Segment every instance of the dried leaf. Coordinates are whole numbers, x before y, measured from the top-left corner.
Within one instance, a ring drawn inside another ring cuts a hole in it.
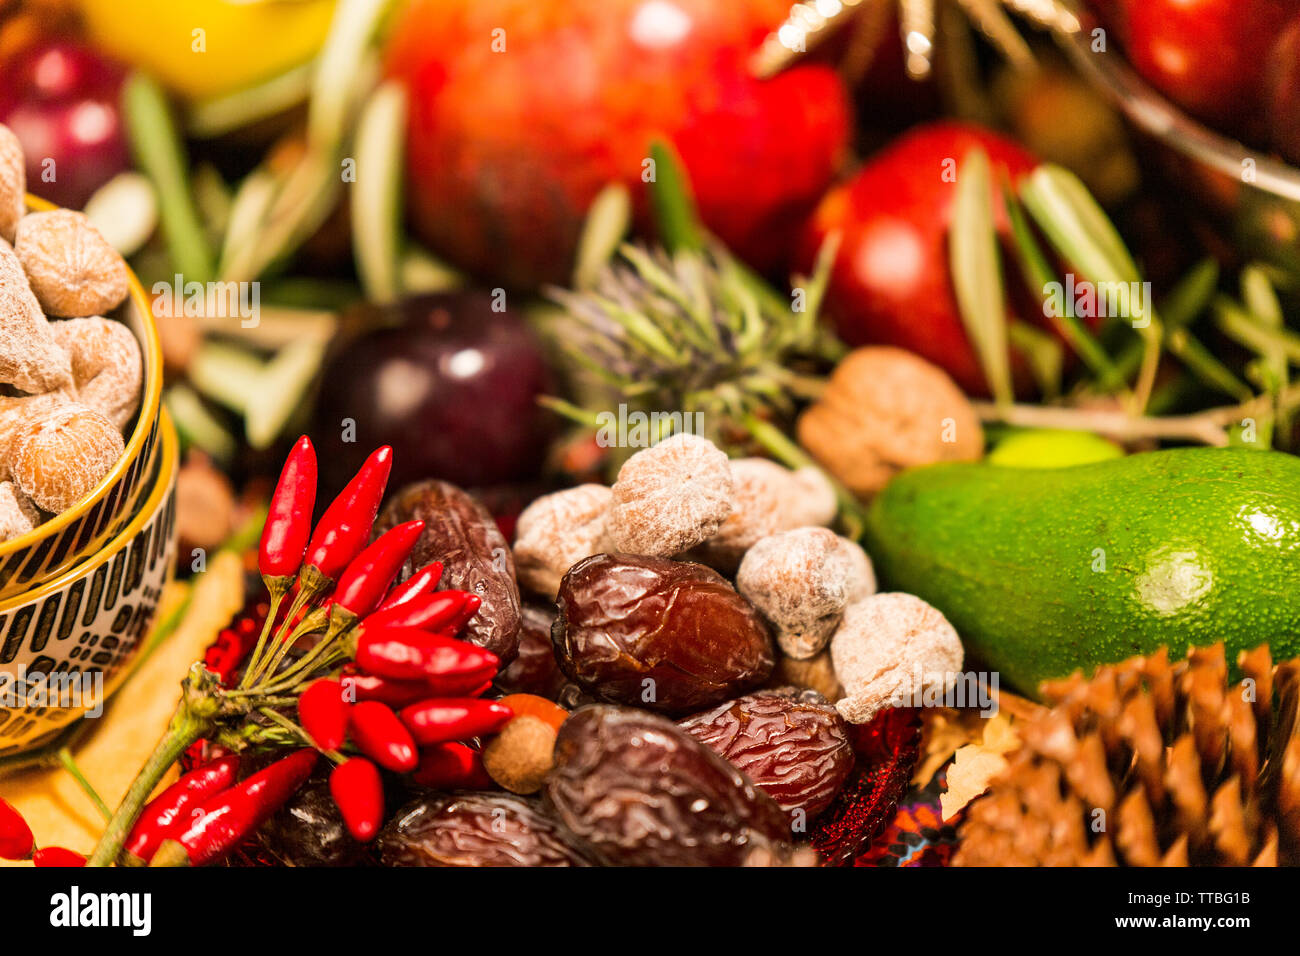
[[[994,777],[1007,768],[1008,763],[1004,755],[1019,747],[1020,741],[1009,717],[1000,713],[986,721],[981,742],[964,745],[955,752],[954,761],[947,774],[947,791],[940,795],[941,814],[945,821],[952,819],[958,812],[987,789]]]

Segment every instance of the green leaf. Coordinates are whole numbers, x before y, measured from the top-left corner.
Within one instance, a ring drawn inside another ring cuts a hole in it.
[[[350,192],[353,252],[362,286],[371,301],[386,302],[398,299],[403,292],[401,267],[403,160],[406,130],[407,92],[399,82],[390,81],[381,85],[369,98],[359,118],[354,150],[359,172]]]
[[[151,181],[158,196],[160,217],[166,244],[174,267],[183,275],[186,282],[208,282],[214,277],[214,259],[192,197],[188,174],[189,164],[165,94],[157,83],[138,71],[130,75],[122,89],[123,111],[128,139],[138,167]]]
[[[650,157],[654,165],[654,179],[649,185],[651,205],[662,243],[672,253],[686,248],[698,250],[704,247],[704,230],[700,221],[688,178],[672,145],[657,139],[650,147]]]
[[[1138,269],[1117,230],[1078,177],[1064,168],[1049,163],[1041,165],[1021,182],[1020,195],[1031,215],[1055,248],[1087,278],[1093,281],[1136,282],[1140,279]]]
[[[986,378],[997,401],[1005,404],[1014,401],[1007,345],[1008,339],[1000,260],[993,218],[990,169],[987,156],[981,149],[974,149],[966,155],[959,170],[949,242],[950,267],[960,313],[967,333],[979,357]]]
[[[1046,400],[1053,400],[1060,395],[1065,350],[1058,339],[1037,327],[1021,321],[1012,321],[1008,330],[1010,342],[1025,356],[1039,389]]]
[[[589,206],[577,249],[573,281],[574,289],[584,289],[594,285],[600,273],[613,258],[629,228],[631,219],[631,200],[626,186],[613,182],[602,189]]]
[[[1020,203],[1010,189],[1005,189],[1003,195],[1012,233],[1013,246],[1022,276],[1044,304],[1045,314],[1049,287],[1054,283],[1060,286],[1046,256],[1033,234]],[[1066,308],[1062,294],[1053,298],[1052,316],[1047,316],[1074,351],[1097,378],[1102,387],[1110,390],[1121,388],[1126,380],[1088,328]]]

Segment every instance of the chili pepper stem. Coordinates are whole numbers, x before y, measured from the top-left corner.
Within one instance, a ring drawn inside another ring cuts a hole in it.
[[[289,628],[293,627],[293,621],[305,606],[313,602],[333,584],[332,580],[310,566],[305,566],[297,578],[299,589],[280,627],[276,632],[274,641],[259,639],[239,687],[245,689],[253,685],[264,674],[275,674],[270,664],[272,658],[277,656],[286,643]],[[275,607],[268,614],[268,621],[273,621],[276,615]],[[264,624],[264,636],[267,631]]]
[[[104,818],[106,822],[112,819],[112,813],[98,793],[81,771],[74,758],[69,748],[66,746],[59,749],[57,756],[60,764],[63,768],[74,780]]]
[[[196,685],[194,669],[185,681],[182,698],[167,730],[133,781],[119,806],[108,823],[105,831],[86,865],[90,867],[104,867],[112,865],[119,855],[136,820],[152,793],[169,769],[193,743],[210,732],[214,725],[216,702],[202,692],[203,677],[202,664],[196,664],[199,678]]]
[[[275,621],[284,598],[289,592],[289,586],[278,583],[284,581],[283,577],[265,578],[270,595],[270,603],[268,612],[257,641],[248,659],[248,663],[240,683],[241,688],[247,686],[251,679],[255,666],[263,654]],[[272,584],[277,585],[273,590]]]
[[[174,840],[168,839],[163,842],[148,865],[152,867],[190,867],[188,852],[183,845]]]
[[[277,640],[276,646],[269,659],[262,667],[258,680],[264,679],[277,685],[283,682],[284,675],[278,674],[277,670],[289,651],[300,639],[321,629],[328,622],[321,610],[317,608],[304,617],[302,621],[287,635]],[[255,679],[254,686],[258,684]]]
[[[323,638],[311,649],[282,673],[275,676],[274,682],[266,686],[265,691],[276,692],[295,685],[302,680],[316,667],[339,636],[353,626],[357,621],[357,616],[337,606],[330,613],[328,628]],[[291,645],[293,641],[288,641],[285,645]]]

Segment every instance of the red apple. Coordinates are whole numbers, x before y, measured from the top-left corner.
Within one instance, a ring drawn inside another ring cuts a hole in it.
[[[1271,144],[1291,163],[1300,165],[1300,17],[1296,17],[1279,38],[1270,56],[1265,101],[1265,111]]]
[[[1014,141],[980,127],[952,122],[939,122],[915,128],[869,159],[851,180],[827,194],[804,229],[799,260],[806,270],[828,233],[841,231],[841,244],[828,287],[826,307],[841,336],[851,345],[878,343],[903,347],[944,368],[967,393],[985,395],[989,392],[976,352],[966,335],[951,282],[947,239],[955,187],[953,172],[972,148],[980,147],[989,157],[996,189],[1005,177],[1013,181],[1038,166],[1038,160]],[[1005,239],[1009,231],[999,196],[994,196],[998,230]],[[1024,362],[1013,361],[1013,373],[1022,389],[1029,383]]]
[[[23,145],[26,156],[28,190],[61,206],[79,209],[102,184],[129,167],[130,159],[118,102],[125,69],[86,46],[68,41],[49,41],[29,47],[0,67],[0,122],[10,127]]]
[[[1298,0],[1123,0],[1120,4],[1126,35],[1127,55],[1134,68],[1151,84],[1190,113],[1227,131],[1238,132],[1246,128],[1259,107],[1264,85],[1264,69],[1268,54],[1285,24],[1300,8]]]
[[[661,137],[673,142],[688,170],[704,222],[737,252],[762,268],[782,262],[788,238],[833,177],[847,140],[848,115],[843,86],[833,70],[821,65],[799,66],[765,82],[750,76],[748,58],[790,7],[779,0],[460,0],[412,0],[396,20],[386,54],[386,69],[409,87],[408,198],[413,230],[440,255],[483,277],[523,286],[566,279],[581,226],[592,198],[609,182],[627,183],[638,205],[639,225],[646,226],[644,171],[651,141]]]

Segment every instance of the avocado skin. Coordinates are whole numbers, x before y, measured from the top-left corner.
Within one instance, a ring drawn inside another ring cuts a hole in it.
[[[1230,665],[1240,651],[1269,642],[1275,661],[1300,655],[1300,458],[1279,452],[1236,449],[1186,448],[1143,453],[1116,460],[1051,470],[1009,468],[977,463],[949,463],[908,470],[895,477],[872,503],[866,541],[881,580],[890,588],[915,593],[942,611],[958,630],[967,648],[1019,691],[1036,696],[1040,682],[1167,647],[1173,660],[1188,648],[1224,640]],[[1101,548],[1105,571],[1093,570]]]

